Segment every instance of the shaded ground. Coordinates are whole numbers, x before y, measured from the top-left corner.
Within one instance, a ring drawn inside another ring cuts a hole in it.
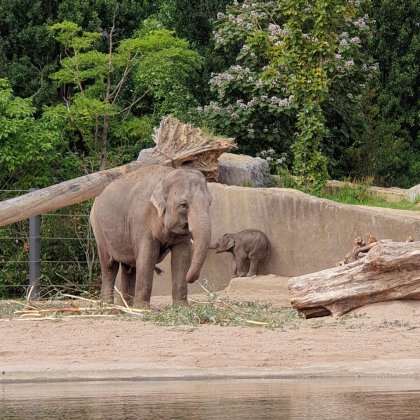
[[[332,376],[407,376],[420,378],[420,301],[395,301],[388,303],[380,303],[361,308],[346,316],[335,319],[330,317],[308,320],[298,319],[283,328],[275,329],[254,325],[247,327],[226,327],[211,325],[187,326],[159,326],[140,321],[134,317],[78,318],[67,316],[48,320],[0,319],[0,381],[35,380],[176,377],[182,378],[195,376],[202,377]],[[244,279],[241,284],[232,283],[226,291],[217,294],[222,297],[242,301],[249,300],[287,305],[287,279],[266,276],[252,279]],[[169,302],[169,297],[153,297],[152,303],[159,306]],[[207,295],[192,295],[191,300],[205,300]]]

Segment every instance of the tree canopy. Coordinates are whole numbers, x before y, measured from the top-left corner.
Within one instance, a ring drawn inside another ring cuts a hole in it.
[[[182,120],[207,127],[219,134],[236,137],[241,152],[271,158],[271,169],[286,168],[308,187],[321,187],[326,178],[372,178],[376,184],[408,187],[420,181],[419,86],[419,3],[413,0],[297,0],[265,1],[211,0],[192,2],[184,0],[134,1],[128,0],[86,0],[34,1],[19,0],[0,4],[0,49],[3,59],[0,64],[2,120],[0,143],[3,187],[28,183],[28,172],[33,174],[34,187],[135,159],[140,149],[149,145],[153,128],[164,115],[172,114]]]

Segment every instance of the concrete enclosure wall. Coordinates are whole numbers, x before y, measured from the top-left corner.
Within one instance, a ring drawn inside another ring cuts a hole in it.
[[[416,241],[420,241],[420,212],[402,211],[340,204],[327,200],[319,199],[291,189],[265,188],[249,188],[210,183],[209,188],[213,198],[211,209],[212,231],[212,243],[225,233],[231,233],[250,228],[258,229],[266,233],[270,240],[272,249],[264,274],[276,274],[282,276],[296,276],[332,267],[345,256],[354,245],[354,237],[361,236],[366,240],[367,233],[372,233],[378,240],[387,238],[404,242],[410,234]],[[209,287],[213,290],[220,290],[228,285],[230,278],[231,253],[215,254],[215,250],[210,250],[201,277],[207,279]],[[164,271],[164,275],[155,276],[153,294],[171,294],[170,255],[159,265]],[[190,293],[201,291],[199,285],[190,285],[189,289]]]

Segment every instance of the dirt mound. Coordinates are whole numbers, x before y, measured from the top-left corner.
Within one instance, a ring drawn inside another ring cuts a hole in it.
[[[288,288],[288,278],[270,274],[270,275],[247,277],[238,277],[231,280],[228,287],[217,293],[222,297],[228,298],[232,300],[238,300],[259,302],[272,304],[276,306],[285,306],[290,307],[289,293]]]

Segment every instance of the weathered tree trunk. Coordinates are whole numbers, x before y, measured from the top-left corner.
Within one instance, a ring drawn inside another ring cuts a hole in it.
[[[2,226],[40,214],[61,208],[93,198],[101,193],[108,184],[126,173],[134,171],[145,165],[154,164],[168,164],[175,167],[185,166],[195,168],[203,172],[209,180],[217,180],[218,172],[217,160],[220,155],[235,148],[234,140],[203,134],[201,130],[188,124],[184,124],[171,117],[166,117],[161,123],[160,127],[155,131],[154,138],[156,145],[154,152],[144,160],[134,162],[115,168],[97,172],[29,193],[0,203],[0,226]]]
[[[381,240],[374,246],[364,258],[342,266],[289,279],[289,295],[292,306],[308,318],[328,315],[339,316],[351,310],[371,303],[403,299],[420,299],[420,242],[393,242],[389,240]]]

